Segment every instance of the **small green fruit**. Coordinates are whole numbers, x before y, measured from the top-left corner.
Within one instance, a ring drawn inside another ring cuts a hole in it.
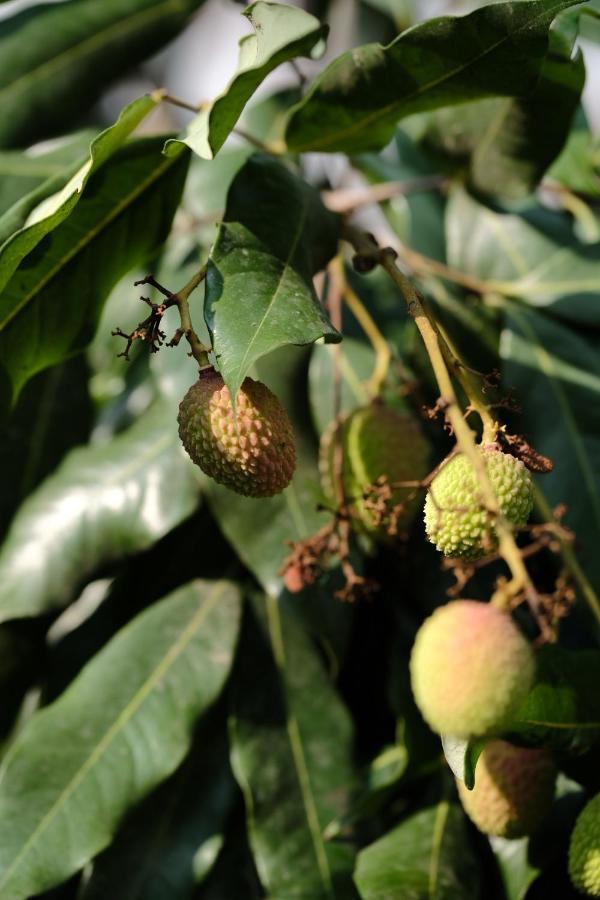
[[[428,472],[429,447],[418,423],[409,412],[399,413],[377,401],[354,411],[341,422],[334,422],[323,435],[320,453],[320,467],[323,490],[329,498],[335,499],[334,482],[334,456],[337,439],[342,442],[344,490],[355,520],[363,530],[377,537],[386,538],[385,529],[377,526],[373,513],[365,504],[363,493],[383,476],[389,484],[408,481],[419,482]],[[409,528],[420,503],[414,488],[398,488],[393,490],[388,502],[388,509],[400,503],[405,505],[398,519],[398,529],[403,530]],[[414,498],[408,499],[411,492],[415,494]]]
[[[473,560],[494,551],[498,544],[494,528],[487,512],[481,503],[480,493],[474,468],[470,460],[462,452],[447,461],[433,480],[425,502],[424,516],[427,535],[437,548],[447,556]],[[509,522],[517,526],[526,524],[533,505],[533,487],[530,473],[521,461],[509,454],[504,453],[492,445],[478,448],[483,457],[490,480],[496,494],[503,514]]]
[[[296,456],[294,436],[288,416],[277,398],[265,385],[250,378],[245,379],[237,395],[236,415],[233,410],[229,391],[220,375],[213,368],[201,372],[199,379],[189,390],[180,404],[178,417],[180,437],[185,448],[192,460],[210,477],[240,494],[252,497],[268,497],[279,493],[289,484],[295,468]]]
[[[517,747],[503,740],[494,740],[487,744],[477,762],[475,773],[475,787],[469,791],[463,782],[457,779],[458,793],[466,813],[479,830],[487,834],[511,839],[531,834],[542,822],[551,807],[554,795],[556,770],[551,754],[544,748],[527,748]]]
[[[425,621],[417,633],[410,660],[411,681],[415,700],[424,718],[434,731],[464,739],[498,733],[507,722],[529,691],[533,681],[535,666],[532,649],[508,615],[492,605],[470,600],[457,600],[440,607]]]
[[[593,897],[600,897],[600,793],[588,801],[579,815],[571,836],[569,851],[569,872],[571,880],[575,888]]]

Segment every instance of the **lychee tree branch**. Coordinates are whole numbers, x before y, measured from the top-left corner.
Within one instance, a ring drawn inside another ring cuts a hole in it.
[[[534,614],[542,628],[540,601],[513,535],[511,527],[501,512],[500,506],[487,472],[482,456],[477,450],[476,436],[467,423],[458,402],[446,360],[454,359],[439,330],[416,289],[396,264],[397,253],[390,248],[380,248],[372,236],[346,224],[341,234],[356,250],[355,264],[359,271],[366,272],[380,264],[394,282],[402,295],[422,337],[438,384],[446,417],[453,429],[458,446],[471,462],[475,471],[484,505],[493,518],[499,545],[499,552],[510,569],[512,580],[495,593],[492,600],[499,605],[507,606],[523,591]]]

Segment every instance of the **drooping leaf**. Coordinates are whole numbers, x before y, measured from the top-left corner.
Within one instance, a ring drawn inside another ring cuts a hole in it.
[[[73,164],[82,162],[88,154],[89,144],[95,136],[92,130],[77,132],[62,139],[48,148],[30,148],[25,151],[0,151],[0,217],[16,202],[42,184],[67,172]]]
[[[354,152],[380,149],[391,139],[395,125],[401,117],[443,106],[494,96],[527,97],[537,85],[548,43],[548,29],[555,16],[579,0],[531,0],[527,3],[517,2],[498,3],[479,9],[464,17],[432,19],[405,31],[389,45],[368,44],[342,54],[316,79],[308,93],[291,114],[286,135],[288,149],[296,151]]]
[[[464,782],[469,791],[474,788],[476,777],[476,767],[477,761],[486,743],[485,739],[476,739],[464,740],[447,735],[443,735],[441,740],[446,760],[456,778]]]
[[[71,213],[79,201],[91,176],[122,146],[137,126],[157,105],[157,99],[147,96],[136,100],[123,109],[117,121],[93,140],[90,146],[89,157],[73,174],[65,185],[62,175],[58,175],[55,184],[51,180],[34,191],[15,207],[11,208],[0,220],[0,239],[3,243],[0,247],[0,293],[26,255],[45,237],[62,223]]]
[[[250,97],[270,72],[281,64],[300,56],[318,56],[329,28],[302,9],[284,4],[266,2],[258,0],[243,11],[254,29],[254,34],[242,38],[240,42],[237,72],[222,94],[199,115],[189,128],[184,143],[202,158],[211,159],[217,154],[233,129]],[[169,153],[174,142],[170,141],[165,148]]]
[[[33,6],[0,22],[0,147],[22,146],[65,129],[77,121],[106,88],[107,83],[152,54],[176,35],[203,0],[101,0],[69,0],[62,3]]]
[[[508,199],[517,199],[531,192],[549,166],[559,154],[565,144],[573,117],[579,102],[585,79],[585,67],[581,50],[572,56],[572,40],[563,45],[562,35],[551,29],[548,55],[542,63],[539,81],[529,97],[503,101],[478,142],[471,163],[471,179],[475,187],[483,193]]]
[[[7,900],[23,900],[66,879],[110,842],[125,811],[175,770],[189,749],[194,721],[217,697],[229,672],[237,636],[240,603],[238,591],[232,583],[196,581],[174,593],[132,622],[87,666],[68,690],[53,704],[34,715],[6,757],[0,789],[0,894]]]
[[[509,736],[539,745],[550,746],[560,751],[575,754],[584,752],[600,740],[600,699],[597,689],[600,673],[600,651],[594,650],[571,651],[555,645],[546,645],[537,653],[537,670],[535,682],[525,701],[520,706],[507,730]]]
[[[524,900],[530,886],[540,873],[540,868],[532,864],[529,858],[530,854],[530,841],[528,837],[517,839],[509,839],[492,836],[489,840],[497,862],[507,900]]]
[[[322,269],[337,251],[338,218],[324,208],[316,191],[278,162],[260,155],[253,155],[237,174],[229,191],[225,216],[210,254],[206,283],[205,317],[211,336],[219,370],[234,397],[253,363],[267,353],[287,344],[309,344],[321,337],[333,342],[340,339],[321,308],[312,283],[313,276]]]
[[[0,502],[0,540],[4,535],[5,531],[18,506],[26,497],[61,461],[66,452],[87,440],[91,426],[92,412],[87,380],[89,371],[82,357],[77,357],[36,376],[24,390],[12,415],[0,429],[0,468],[3,474]]]
[[[390,900],[397,897],[403,900],[462,900],[479,897],[480,875],[478,864],[469,845],[464,814],[460,806],[442,799],[438,804],[421,810],[411,815],[393,830],[360,852],[354,879],[363,900]]]
[[[8,405],[33,374],[64,359],[85,346],[92,337],[101,306],[116,282],[130,269],[146,260],[166,239],[182,190],[187,168],[187,153],[167,160],[159,151],[160,139],[144,139],[127,145],[91,178],[80,201],[67,220],[48,234],[22,261],[0,294],[0,398]]]
[[[600,360],[598,340],[592,334],[585,336],[556,321],[512,303],[509,307],[500,346],[504,384],[515,389],[526,426],[527,439],[542,453],[550,457],[554,463],[553,472],[537,477],[537,484],[551,507],[566,503],[565,524],[575,532],[577,556],[598,592],[600,588],[600,560],[597,550],[600,539],[600,482],[598,478],[600,463]]]
[[[497,212],[479,203],[461,188],[451,192],[446,218],[448,264],[484,282],[488,291],[520,299],[529,305],[577,323],[592,326],[600,325],[600,306],[597,302],[597,293],[600,288],[600,244],[582,245],[574,236],[568,217],[531,205],[518,214]]]
[[[246,802],[250,841],[259,875],[268,896],[317,900],[324,898],[355,898],[350,879],[354,854],[350,842],[326,842],[323,832],[330,821],[345,814],[355,777],[352,762],[352,728],[348,714],[329,681],[311,645],[291,616],[285,614],[273,597],[256,602],[262,625],[248,618],[234,675],[232,709],[232,766]],[[249,680],[260,683],[261,691],[248,691]]]
[[[226,820],[235,798],[235,783],[230,769],[226,725],[221,714],[216,711],[203,718],[197,730],[189,754],[175,774],[132,811],[110,845],[94,862],[92,874],[81,896],[82,900],[103,900],[109,896],[115,900],[188,900],[195,883],[205,878],[214,863],[222,843]]]
[[[0,621],[37,615],[69,603],[78,584],[102,565],[149,546],[190,514],[197,504],[197,486],[190,461],[183,452],[170,406],[158,404],[133,426],[106,446],[88,446],[73,451],[58,470],[31,495],[16,516],[0,553]]]

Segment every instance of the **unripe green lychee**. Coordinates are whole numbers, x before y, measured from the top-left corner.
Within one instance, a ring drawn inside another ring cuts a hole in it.
[[[411,655],[410,666],[412,687],[415,700],[424,718],[434,731],[464,739],[497,733],[506,725],[532,685],[535,669],[533,653],[529,644],[507,613],[490,604],[469,600],[457,600],[440,607],[423,623],[417,634]]]
[[[575,888],[593,897],[600,897],[600,794],[596,794],[585,806],[577,818],[570,840],[569,855],[569,875]]]
[[[469,791],[463,782],[457,779],[458,793],[466,813],[479,830],[487,834],[511,839],[528,835],[535,831],[548,813],[553,801],[556,775],[556,767],[549,751],[544,748],[527,748],[517,747],[503,740],[493,740],[486,745],[476,764],[474,789]]]
[[[481,496],[474,468],[470,460],[462,453],[451,458],[442,467],[430,486],[425,503],[424,516],[427,535],[437,548],[447,556],[473,560],[496,549],[498,543],[493,524],[488,513],[481,502]],[[530,474],[522,461],[497,449],[494,444],[478,448],[484,460],[489,478],[499,502],[502,513],[508,521],[517,526],[526,524],[533,505],[533,487]]]
[[[208,475],[216,481],[241,494],[252,497],[268,497],[279,493],[289,484],[295,468],[296,456],[294,436],[288,416],[275,395],[262,383],[246,377],[238,393],[235,415],[232,406],[230,393],[221,376],[213,368],[201,372],[199,379],[188,391],[180,405],[178,417],[180,438],[191,459]]]
[[[341,440],[343,456],[342,470],[345,494],[350,503],[354,520],[366,531],[374,536],[385,537],[386,528],[378,526],[374,513],[365,502],[364,494],[366,489],[384,477],[390,486],[398,482],[419,482],[428,471],[429,447],[417,421],[408,411],[401,413],[377,401],[351,412],[342,422],[333,422],[322,436],[320,454],[320,468],[323,490],[330,499],[335,499],[334,478],[334,458],[336,443]],[[386,500],[386,510],[403,503],[396,525],[400,531],[409,527],[419,506],[418,492],[413,488],[392,488],[390,496]]]

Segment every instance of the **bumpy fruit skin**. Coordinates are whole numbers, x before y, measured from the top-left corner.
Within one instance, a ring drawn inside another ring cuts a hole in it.
[[[476,765],[474,788],[470,792],[462,781],[457,780],[458,793],[466,813],[480,831],[488,834],[512,839],[529,835],[537,829],[549,811],[553,801],[556,775],[556,767],[550,753],[544,748],[527,748],[517,747],[503,740],[494,740],[486,745]]]
[[[415,700],[424,718],[435,732],[465,739],[499,733],[530,690],[535,672],[534,656],[530,646],[508,615],[492,605],[470,600],[457,600],[440,607],[425,621],[417,633],[410,660],[411,683]]]
[[[202,372],[198,380],[189,390],[180,404],[178,417],[180,438],[191,459],[210,477],[240,494],[251,497],[268,497],[279,493],[290,483],[296,464],[296,455],[294,435],[288,416],[277,398],[265,385],[250,378],[245,379],[237,395],[236,415],[234,416],[229,390],[219,374],[211,369]]]
[[[354,411],[341,422],[333,422],[322,437],[320,453],[320,470],[323,489],[327,496],[334,500],[334,447],[341,428],[344,487],[346,495],[352,502],[352,513],[361,528],[374,536],[384,537],[383,529],[377,529],[371,511],[364,505],[363,492],[384,475],[389,483],[421,480],[428,471],[429,447],[417,421],[410,413],[399,413],[377,401]],[[412,489],[401,488],[394,491],[389,501],[391,506],[405,501],[405,506],[398,520],[399,529],[404,530],[410,527],[419,506],[419,495],[407,501]]]
[[[596,794],[586,805],[578,817],[571,837],[569,851],[569,872],[571,880],[575,888],[593,897],[600,897],[600,794]]]
[[[497,546],[497,538],[486,511],[480,501],[480,495],[473,465],[464,454],[460,454],[447,461],[433,480],[425,502],[424,516],[427,535],[437,548],[447,556],[473,560],[495,550]],[[530,474],[522,461],[489,445],[480,448],[491,483],[498,498],[503,515],[515,526],[525,525],[533,507],[533,487]]]

